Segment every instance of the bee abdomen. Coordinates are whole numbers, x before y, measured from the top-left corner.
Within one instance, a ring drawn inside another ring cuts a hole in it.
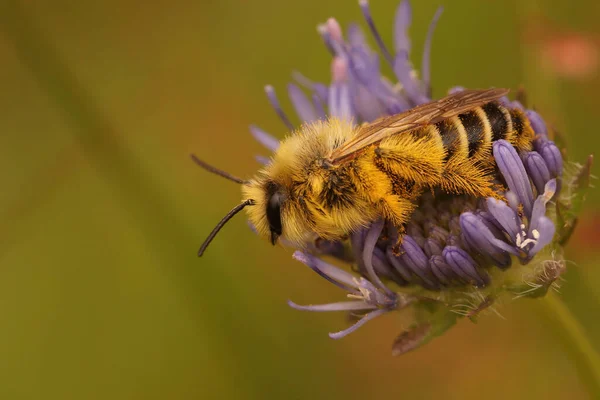
[[[510,131],[511,131],[511,117],[509,111],[504,107],[497,103],[491,102],[481,107],[485,113],[491,128],[492,137],[492,141],[507,139]]]
[[[435,125],[442,139],[446,153],[445,162],[457,154],[466,141],[467,151],[462,155],[471,158],[477,156],[485,157],[490,150],[491,143],[498,140],[507,140],[521,150],[529,149],[533,138],[533,132],[525,115],[518,109],[508,109],[496,102],[491,102],[454,117],[438,123]]]
[[[531,150],[531,145],[535,135],[527,117],[520,109],[511,109],[509,113],[511,121],[511,135],[510,142],[520,150]]]
[[[457,154],[461,152],[462,148],[467,144],[463,140],[465,133],[459,120],[455,117],[434,124],[442,140],[442,143],[445,150],[445,157],[444,162],[446,163]]]
[[[479,106],[471,111],[457,115],[463,126],[466,133],[468,146],[468,157],[473,157],[481,148],[490,143],[492,138],[490,125],[487,119],[485,112]]]
[[[446,154],[445,163],[454,158],[462,159],[471,158],[487,150],[492,139],[492,128],[486,114],[481,107],[479,107],[437,123],[435,125],[441,137]]]
[[[522,111],[516,108],[509,109],[496,102],[492,102],[480,107],[485,114],[491,128],[491,141],[504,140],[508,141],[520,150],[529,150],[534,137],[534,133],[526,116]]]

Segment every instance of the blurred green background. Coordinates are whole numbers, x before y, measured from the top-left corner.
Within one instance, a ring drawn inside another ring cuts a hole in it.
[[[329,340],[327,333],[347,326],[343,315],[302,313],[288,308],[285,300],[314,303],[340,300],[342,293],[291,258],[291,252],[258,240],[239,216],[225,228],[202,260],[196,257],[197,248],[211,228],[241,198],[237,186],[198,169],[189,159],[190,152],[233,173],[248,176],[258,168],[252,156],[264,151],[249,136],[247,126],[253,122],[281,137],[285,133],[261,91],[266,83],[274,84],[282,99],[292,71],[298,69],[313,79],[329,82],[329,59],[314,26],[333,15],[344,25],[362,19],[357,3],[347,0],[255,1],[23,1],[0,1],[0,165],[5,185],[0,198],[0,258],[0,399],[362,399],[366,398],[531,399],[592,398],[563,333],[541,301],[519,300],[500,307],[505,320],[489,314],[476,325],[466,321],[421,349],[398,358],[390,357],[391,343],[402,327],[390,314],[340,341]],[[598,70],[600,3],[591,1],[493,1],[463,0],[447,2],[433,41],[433,86],[438,97],[452,86],[529,88],[529,101],[566,136],[573,161],[600,149],[598,122],[600,80]],[[560,294],[598,350],[600,346],[600,285],[598,189],[592,191],[578,231],[567,250],[570,265]],[[414,1],[413,6],[413,59],[419,65],[424,34],[439,1]],[[391,44],[392,20],[397,1],[372,1],[372,11],[384,38]]]

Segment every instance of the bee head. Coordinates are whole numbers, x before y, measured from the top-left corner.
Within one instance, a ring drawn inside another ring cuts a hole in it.
[[[306,229],[297,212],[297,204],[291,200],[291,188],[276,177],[260,174],[242,186],[243,199],[254,199],[254,206],[246,208],[249,222],[259,236],[270,241],[274,245],[279,240],[284,239],[286,243],[303,243]]]

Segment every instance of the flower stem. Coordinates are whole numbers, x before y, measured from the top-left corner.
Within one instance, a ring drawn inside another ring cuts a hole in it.
[[[563,343],[568,349],[578,371],[582,381],[587,387],[592,398],[600,398],[600,357],[593,345],[589,340],[583,327],[558,295],[553,292],[549,292],[543,300],[544,308],[549,317],[553,318],[557,323],[557,330]]]

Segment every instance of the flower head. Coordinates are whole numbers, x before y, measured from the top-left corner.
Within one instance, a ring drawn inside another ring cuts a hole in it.
[[[403,233],[387,221],[377,220],[365,229],[354,232],[344,241],[317,240],[308,250],[296,251],[294,257],[346,293],[347,300],[336,303],[305,306],[290,302],[292,308],[309,311],[346,311],[359,318],[353,326],[329,336],[335,339],[344,337],[377,316],[393,311],[411,310],[406,330],[399,335],[393,346],[394,355],[409,351],[448,329],[461,315],[473,318],[482,310],[492,308],[495,301],[506,294],[512,297],[536,297],[544,294],[557,280],[565,268],[561,249],[571,232],[589,171],[589,165],[564,164],[562,151],[551,139],[552,134],[539,114],[520,103],[503,97],[502,102],[507,108],[517,108],[524,111],[536,135],[532,151],[518,152],[508,141],[498,140],[493,143],[492,153],[497,169],[496,197],[481,198],[465,195],[446,195],[439,192],[423,194]],[[433,32],[442,10],[434,15],[426,39],[420,78],[409,61],[411,44],[407,32],[411,19],[410,3],[403,1],[397,9],[394,22],[394,47],[391,52],[384,43],[371,16],[368,1],[360,0],[360,8],[380,52],[374,51],[367,43],[364,33],[358,25],[350,25],[345,34],[334,18],[318,26],[318,31],[333,57],[331,65],[332,82],[328,85],[314,82],[299,74],[295,74],[296,82],[288,85],[288,94],[298,116],[305,123],[332,116],[361,124],[385,115],[392,115],[431,101],[430,54]],[[269,101],[288,130],[295,128],[281,107],[273,87],[265,88]],[[255,138],[272,152],[278,148],[278,140],[254,125],[250,130]],[[394,74],[392,81],[381,74],[381,62],[388,64]],[[351,265],[353,270],[339,267],[333,263]],[[399,234],[404,236],[401,245],[397,246]],[[259,156],[260,163],[269,163],[268,159]],[[449,92],[464,90],[457,86]]]

